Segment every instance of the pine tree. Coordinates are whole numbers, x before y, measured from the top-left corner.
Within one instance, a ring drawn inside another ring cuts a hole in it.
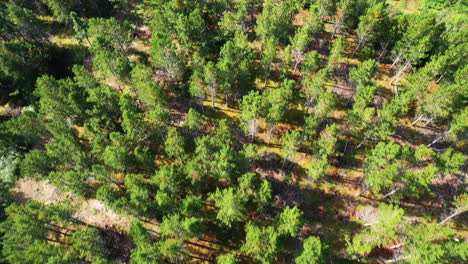
[[[319,238],[317,237],[311,236],[304,240],[302,247],[302,253],[295,259],[295,263],[298,264],[317,264],[321,263],[323,258],[322,253],[323,255],[323,247]]]
[[[244,96],[240,102],[240,108],[242,112],[240,119],[242,122],[242,127],[245,133],[251,137],[251,141],[253,142],[258,126],[258,120],[260,116],[261,106],[261,97],[258,91],[251,91],[249,94]]]

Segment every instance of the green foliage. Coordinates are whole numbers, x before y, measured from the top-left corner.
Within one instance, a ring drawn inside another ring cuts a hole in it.
[[[216,206],[219,210],[216,217],[220,222],[229,227],[231,227],[233,223],[242,221],[245,217],[246,208],[245,207],[246,200],[242,196],[238,195],[233,188],[229,188],[221,190],[217,189],[215,193],[210,196],[210,199],[214,201]]]
[[[398,144],[392,143],[388,143],[380,142],[369,154],[366,158],[364,168],[365,166],[366,176],[365,181],[366,185],[370,186],[374,192],[378,193],[383,189],[388,188],[392,185],[395,179],[398,175],[398,162],[401,148]]]
[[[301,133],[297,131],[293,131],[295,132],[289,132],[283,135],[282,142],[282,152],[285,154],[284,158],[285,162],[290,156],[295,156],[297,151],[299,150],[301,142]]]
[[[380,247],[388,245],[388,243],[393,242],[399,235],[398,231],[403,220],[404,211],[396,206],[380,204],[375,216],[371,216],[368,223],[366,223],[367,226],[361,233],[354,236],[351,242],[347,241],[348,245],[347,250],[351,256],[368,255],[374,247]]]
[[[52,49],[42,46],[30,43],[23,40],[15,40],[13,41],[2,41],[0,47],[0,78],[2,90],[1,99],[2,103],[10,101],[17,103],[28,104],[33,102],[32,92],[36,83],[36,78],[44,73],[50,71],[49,63],[54,59],[51,53]]]
[[[93,67],[105,77],[113,77],[116,81],[125,82],[129,80],[131,68],[131,64],[127,56],[127,47],[130,41],[130,26],[127,22],[121,23],[114,18],[107,19],[99,18],[94,18],[89,20],[89,35],[93,40],[90,49],[95,55],[93,62]]]
[[[404,58],[408,62],[415,64],[428,57],[432,48],[434,47],[434,38],[437,37],[438,30],[435,21],[435,16],[431,13],[423,13],[419,14],[413,14],[405,16],[404,24],[402,29],[404,33],[402,37],[395,45],[394,51],[398,56]]]
[[[85,38],[89,43],[88,34],[88,25],[85,20],[77,15],[77,13],[72,11],[71,13],[70,11],[70,20],[71,18],[73,24],[73,28],[76,34],[76,38],[80,41],[80,44]]]
[[[201,130],[207,120],[207,118],[192,108],[190,108],[186,116],[185,115],[185,120],[183,126],[186,130],[187,129],[192,132],[196,132]]]
[[[376,1],[375,3],[371,3],[367,9],[364,15],[359,17],[360,21],[356,30],[357,35],[358,37],[357,42],[358,42],[353,54],[365,43],[368,41],[372,41],[376,36],[379,30],[382,30],[382,23],[386,22],[386,3],[383,1]]]
[[[26,176],[37,176],[35,175],[43,176],[47,176],[52,169],[52,163],[50,159],[45,155],[44,151],[34,150],[26,154],[21,164],[21,175]]]
[[[363,62],[357,67],[351,69],[349,74],[351,79],[358,85],[363,85],[361,86],[370,85],[373,83],[371,81],[375,74],[377,70],[377,63],[375,60],[371,59]]]
[[[0,141],[0,183],[1,189],[10,187],[14,185],[18,177],[18,168],[20,161],[21,157],[21,153],[14,149],[5,142]]]
[[[443,245],[436,242],[439,241],[444,241],[453,234],[453,230],[431,223],[427,224],[424,223],[408,227],[407,233],[408,239],[408,247],[405,247],[405,255],[408,256],[407,262],[412,264],[419,263],[423,263],[425,264],[441,262],[446,258],[446,250]]]
[[[72,234],[70,238],[71,250],[72,254],[87,261],[95,261],[100,257],[104,257],[104,253],[103,242],[99,233],[99,230],[95,228],[83,228],[85,229],[80,229],[76,231]]]
[[[40,98],[39,103],[39,110],[42,114],[47,115],[50,120],[66,123],[70,125],[82,122],[86,106],[86,91],[81,87],[75,85],[71,79],[65,79],[57,80],[49,75],[45,75],[37,79],[37,87],[33,94]]]
[[[275,260],[278,254],[279,240],[279,235],[275,228],[271,226],[265,227],[261,227],[257,226],[250,222],[245,226],[246,235],[245,242],[241,249],[241,251],[251,256],[256,260],[262,263],[270,263]]]
[[[2,32],[2,38],[4,41],[17,40],[23,40],[31,43],[34,42],[40,42],[42,43],[47,42],[46,37],[47,37],[44,30],[44,24],[39,20],[31,9],[23,7],[23,6],[16,4],[12,2],[8,3],[2,3],[0,6],[0,21],[2,22],[0,28]]]
[[[258,126],[258,119],[260,115],[261,107],[261,97],[258,91],[251,91],[249,94],[244,96],[240,102],[240,108],[242,112],[240,119],[242,122],[242,127],[245,133],[249,135],[253,142]]]
[[[219,83],[226,97],[226,103],[231,93],[244,92],[248,90],[252,87],[252,83],[254,79],[252,73],[252,67],[254,56],[252,49],[251,49],[247,40],[247,36],[241,33],[237,33],[233,40],[228,42],[221,48],[219,61],[216,65],[219,75]]]
[[[331,48],[327,67],[329,71],[331,71],[336,70],[339,64],[341,59],[343,58],[346,47],[346,45],[344,37],[340,35],[333,42],[333,44]]]
[[[147,202],[150,198],[149,185],[143,175],[137,174],[127,174],[124,181],[126,189],[126,192],[129,198],[129,203],[138,213],[143,214],[149,211],[152,205]]]
[[[229,254],[224,254],[219,256],[217,259],[217,264],[234,264],[238,263],[235,255],[231,253],[227,253]]]
[[[270,142],[271,136],[276,124],[284,120],[288,107],[292,102],[294,98],[294,90],[296,83],[295,81],[285,79],[282,84],[280,88],[266,90],[262,95],[262,107],[261,111],[264,112],[263,114],[268,127],[268,143]],[[249,111],[259,111],[256,109],[246,109],[246,107],[243,107],[247,113],[243,112],[243,116],[247,115]],[[242,107],[243,105],[253,103],[247,100],[251,98],[244,97],[246,102],[242,101]],[[255,101],[257,98],[252,99]],[[253,102],[254,106],[256,102]]]
[[[441,9],[455,2],[456,1],[444,0],[424,0],[423,2],[422,0],[424,8],[437,9]]]
[[[282,213],[278,216],[277,221],[277,228],[279,234],[282,235],[288,235],[292,237],[295,237],[299,232],[302,227],[303,223],[303,217],[302,219],[303,214],[297,207],[289,208],[291,207],[286,207]]]
[[[264,42],[269,38],[273,38],[278,41],[285,41],[287,38],[287,34],[292,25],[292,17],[295,11],[294,6],[290,3],[293,1],[284,1],[277,5],[271,0],[267,0],[261,14],[257,20],[257,26],[255,29],[256,35]]]
[[[104,163],[104,164],[117,171],[121,171],[125,170],[130,160],[125,143],[122,135],[116,132],[110,134],[112,145],[106,146],[102,155],[101,159]]]
[[[314,73],[319,69],[320,63],[320,59],[317,51],[313,50],[315,51],[308,52],[305,56],[305,59],[302,66],[302,70],[307,74]]]
[[[256,194],[255,199],[257,204],[260,211],[264,210],[269,206],[270,206],[273,200],[273,194],[271,184],[270,182],[266,180],[262,180],[261,183],[260,188]]]
[[[316,157],[312,159],[312,163],[311,166],[308,171],[308,176],[310,179],[315,181],[321,179],[324,175],[325,177],[326,170],[329,166],[326,156],[321,156],[323,157]]]
[[[203,230],[203,224],[201,220],[193,217],[185,218],[181,218],[179,214],[175,214],[163,218],[163,220],[159,228],[160,232],[163,237],[171,237],[181,239],[190,239],[199,236]]]
[[[209,261],[227,264],[242,262],[269,263],[380,262],[429,263],[466,263],[466,242],[459,227],[467,210],[467,194],[460,191],[456,178],[462,179],[466,162],[467,113],[466,8],[461,1],[422,1],[420,10],[382,0],[280,0],[183,0],[99,0],[95,1],[13,0],[0,2],[0,209],[1,263],[116,263],[120,261],[146,264]],[[371,189],[367,198],[383,202],[373,207],[351,193],[360,187],[348,183],[359,179],[361,194]],[[431,198],[441,196],[447,203],[446,209],[426,211]],[[400,202],[419,209],[406,212],[393,204]],[[311,225],[318,224],[320,237],[309,236]],[[394,255],[378,255],[382,249],[391,249]],[[333,217],[312,216],[323,211]],[[433,130],[431,138],[418,135]],[[27,187],[19,178],[29,178]],[[127,228],[124,223],[137,219]],[[103,203],[85,202],[89,198]],[[52,185],[59,191],[45,189]]]
[[[466,161],[467,157],[462,154],[463,153],[458,152],[454,152],[453,149],[448,149],[448,150],[442,153],[436,157],[436,164],[437,162],[439,168],[446,174],[455,173],[455,174],[460,173],[460,169]]]
[[[466,134],[466,132],[468,128],[468,107],[466,107],[459,113],[454,115],[453,119],[450,125],[450,132],[448,132],[450,138],[455,141],[459,141],[463,139]]]
[[[165,145],[165,150],[168,155],[181,161],[184,159],[185,155],[185,151],[184,147],[185,143],[184,138],[178,133],[176,129],[169,129],[168,134],[166,138]]]
[[[3,236],[2,237],[3,243],[2,253],[6,260],[12,263],[35,263],[39,262],[46,263],[50,260],[65,260],[65,249],[62,243],[55,243],[55,245],[49,243],[50,240],[54,241],[54,238],[59,239],[62,234],[67,231],[62,226],[68,226],[71,224],[69,220],[71,216],[70,211],[59,205],[51,205],[47,206],[35,201],[30,201],[22,205],[12,204],[6,210],[7,220],[0,225]]]
[[[323,247],[319,238],[317,237],[311,236],[304,240],[302,247],[302,251],[300,255],[295,259],[295,263],[298,264],[317,264],[322,263],[322,257],[323,259],[322,253]]]
[[[144,105],[147,111],[154,111],[159,109],[157,108],[164,108],[166,105],[166,96],[163,90],[156,82],[152,81],[153,71],[150,67],[143,65],[139,64],[132,69],[131,74],[132,85],[135,89],[138,98]]]
[[[262,52],[262,57],[261,61],[263,66],[263,76],[266,80],[270,77],[272,68],[272,64],[277,58],[278,48],[278,44],[275,38],[271,37],[267,39],[265,43],[261,43],[264,45]]]
[[[120,109],[122,113],[122,118],[121,125],[126,134],[125,135],[126,139],[127,139],[131,142],[140,142],[144,140],[148,137],[147,127],[147,123],[145,122],[143,113],[138,108],[135,104],[132,98],[127,94],[123,94],[120,99]]]
[[[186,176],[181,170],[181,168],[174,165],[175,166],[161,166],[152,178],[152,182],[158,186],[159,190],[156,195],[155,199],[159,206],[166,209],[166,208],[175,207],[174,200],[178,200],[182,198],[185,188],[188,185]]]

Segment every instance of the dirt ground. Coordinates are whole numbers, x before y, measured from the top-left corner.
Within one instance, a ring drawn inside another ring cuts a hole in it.
[[[90,225],[105,229],[114,228],[121,230],[125,230],[129,228],[130,224],[134,219],[132,217],[119,215],[102,203],[101,201],[94,199],[83,200],[70,193],[64,193],[48,182],[31,178],[22,179],[15,184],[14,197],[17,202],[24,203],[30,200],[35,200],[45,204],[52,204],[63,201],[68,200],[78,208],[74,215],[78,219]]]

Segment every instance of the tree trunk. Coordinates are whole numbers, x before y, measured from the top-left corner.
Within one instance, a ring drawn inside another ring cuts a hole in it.
[[[274,124],[269,124],[267,129],[268,133],[268,134],[267,144],[269,145],[271,140],[272,134],[274,130],[275,126]]]
[[[363,42],[363,40],[359,40],[358,44],[355,49],[354,49],[352,53],[351,58],[354,58],[354,56],[357,51],[357,49],[358,51]]]
[[[461,214],[463,212],[459,211],[455,211],[455,212],[447,217],[436,225],[442,225],[450,220],[455,217]]]
[[[89,46],[91,47],[91,41],[90,41],[88,36],[86,34],[85,39],[86,39]]]
[[[403,246],[407,244],[403,242],[401,243],[399,243],[390,247],[390,249],[401,248],[399,247]]]
[[[226,87],[225,89],[225,97],[226,103],[225,101],[226,108],[230,107],[228,105],[228,92]]]
[[[250,133],[251,133],[251,142],[254,142],[255,139],[255,135],[257,130],[256,128],[256,124],[257,120],[255,119],[254,118],[253,122]]]
[[[446,70],[436,81],[437,84],[440,82],[445,75],[446,74]]]
[[[366,141],[367,141],[368,137],[369,136],[365,136],[363,140],[361,141],[357,147],[358,150]]]
[[[385,263],[393,263],[398,262],[402,260],[407,259],[410,257],[408,256],[401,256],[403,257],[393,258],[395,259],[384,260]]]
[[[341,29],[342,23],[342,17],[340,16],[335,23],[335,24],[332,35],[332,39],[334,39],[336,36],[339,29]]]
[[[362,189],[360,189],[362,190],[358,192],[355,196],[358,197],[360,196],[364,193],[370,189],[370,186],[366,186]]]
[[[390,83],[390,85],[393,85],[393,83],[396,79],[398,82],[398,80],[404,72],[405,71],[407,67],[411,65],[411,61],[409,59],[405,64],[395,75],[392,79]]]
[[[382,199],[384,200],[385,199],[393,195],[398,191],[401,189],[398,187],[394,189],[385,195],[384,196]]]
[[[387,40],[387,43],[386,41],[384,45],[383,45],[381,53],[380,52],[378,59],[377,57],[377,62],[380,62],[383,56],[386,54],[387,50],[387,48],[389,43]]]
[[[399,54],[390,67],[391,70],[398,62],[399,62],[401,58],[401,54]]]
[[[214,108],[214,100],[215,94],[213,89],[211,92],[211,100],[212,108]]]
[[[415,119],[411,124],[413,126],[414,125],[424,117],[422,115],[418,115],[420,116],[416,118]]]
[[[429,123],[430,123],[434,120],[432,118],[430,119],[424,120],[426,121],[424,125],[425,128]]]
[[[443,133],[443,134],[438,137],[433,141],[429,144],[426,146],[430,147],[441,140],[445,138],[451,131],[451,129],[448,130]]]
[[[291,152],[291,150],[288,150],[288,152],[285,157],[282,163],[281,169],[283,169],[286,163],[287,159],[288,159]]]

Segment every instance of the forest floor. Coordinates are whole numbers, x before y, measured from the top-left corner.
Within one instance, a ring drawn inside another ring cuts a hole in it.
[[[73,216],[77,219],[89,225],[95,226],[104,229],[115,228],[119,230],[125,230],[129,228],[131,221],[134,221],[133,217],[119,215],[104,205],[101,201],[94,199],[83,200],[70,193],[65,193],[60,191],[53,185],[43,180],[28,178],[21,178],[16,184],[14,192],[14,198],[16,202],[23,203],[29,200],[33,200],[48,204],[54,204],[60,202],[70,202],[72,206],[76,207],[76,210]]]

